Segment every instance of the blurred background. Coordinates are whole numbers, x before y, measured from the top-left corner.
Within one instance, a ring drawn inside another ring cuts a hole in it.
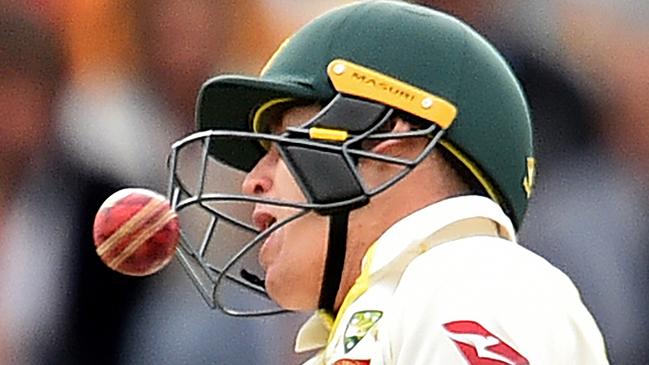
[[[122,277],[107,270],[93,252],[92,223],[96,209],[114,190],[131,185],[166,191],[166,159],[172,142],[192,131],[194,102],[202,81],[226,71],[255,75],[283,39],[323,10],[351,1],[335,0],[0,0],[0,252],[0,364],[295,364],[305,357],[292,354],[292,340],[304,315],[294,314],[259,320],[232,319],[209,310],[175,261],[159,275],[141,279]],[[528,96],[534,122],[538,167],[537,189],[519,238],[522,244],[537,252],[571,276],[603,332],[612,364],[649,364],[649,341],[644,334],[649,326],[649,110],[649,2],[643,0],[421,1],[421,4],[450,12],[473,26],[498,47],[512,65]]]

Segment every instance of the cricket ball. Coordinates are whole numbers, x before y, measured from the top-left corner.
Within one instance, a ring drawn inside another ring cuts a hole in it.
[[[112,269],[123,274],[135,276],[146,276],[157,272],[163,268],[172,258],[179,240],[180,230],[177,214],[172,210],[168,201],[164,196],[149,190],[131,188],[118,191],[109,197],[101,206],[95,218],[93,230],[93,236],[97,254],[106,265]]]

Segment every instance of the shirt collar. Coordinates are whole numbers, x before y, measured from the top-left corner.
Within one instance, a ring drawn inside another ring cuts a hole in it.
[[[470,195],[445,199],[414,212],[391,226],[375,243],[368,251],[363,259],[363,269],[360,277],[347,295],[339,313],[338,318],[344,313],[344,308],[364,292],[371,280],[376,279],[385,268],[399,266],[395,264],[406,265],[412,258],[439,243],[447,241],[443,239],[431,242],[430,238],[444,229],[456,223],[482,217],[487,221],[495,223],[492,228],[498,235],[511,241],[515,241],[515,230],[511,221],[504,213],[498,204],[485,197]],[[336,325],[331,315],[319,310],[301,327],[296,338],[295,352],[303,352],[325,347],[332,330]],[[467,224],[460,227],[462,231],[459,236],[470,236],[473,232],[468,228],[473,224]],[[427,246],[419,246],[423,242],[429,242]]]
[[[453,223],[473,218],[485,218],[496,223],[501,236],[510,240],[515,241],[515,230],[511,221],[505,214],[497,203],[488,198],[474,195],[468,195],[449,198],[430,205],[412,213],[391,226],[377,241],[374,245],[374,250],[368,274],[373,275],[387,266],[409,249],[419,249],[418,244],[426,240],[437,232]],[[364,266],[369,258],[367,254],[364,259]]]

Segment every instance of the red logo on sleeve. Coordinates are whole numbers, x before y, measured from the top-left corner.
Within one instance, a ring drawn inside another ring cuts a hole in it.
[[[518,352],[476,322],[472,321],[454,321],[443,325],[446,330],[448,336],[456,345],[463,354],[470,365],[529,365],[529,361]]]
[[[333,364],[336,365],[369,365],[371,361],[367,360],[358,360],[344,359],[340,359]]]

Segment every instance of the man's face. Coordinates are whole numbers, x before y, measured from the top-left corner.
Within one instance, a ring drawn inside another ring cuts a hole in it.
[[[266,273],[266,288],[270,296],[284,308],[296,310],[312,309],[317,307],[326,251],[328,231],[328,219],[314,213],[308,214],[278,229],[267,238],[260,249],[259,260]],[[242,190],[246,194],[288,202],[306,202],[305,197],[277,150],[273,146],[247,176],[242,185]],[[262,230],[274,223],[289,218],[300,211],[294,209],[270,205],[256,204],[253,214],[253,222]],[[313,117],[320,109],[315,106],[289,109],[271,130],[279,132],[287,127],[301,124]]]
[[[327,218],[314,213],[310,213],[278,229],[267,238],[260,249],[259,260],[266,273],[266,288],[270,296],[284,308],[295,310],[309,310],[317,308],[327,249],[329,223]],[[429,168],[418,167],[419,173],[412,173],[393,187],[374,197],[369,204],[350,213],[344,269],[336,302],[338,306],[360,272],[361,261],[367,249],[390,226],[413,211],[426,205],[432,200],[421,191],[421,186],[430,185]],[[271,148],[244,180],[242,188],[244,194],[288,202],[306,202],[303,193],[276,149]],[[427,138],[420,138],[406,143],[392,139],[368,146],[373,152],[391,156],[412,159],[420,153],[428,142]],[[361,160],[358,165],[359,172],[368,188],[378,187],[402,169],[384,163]],[[273,224],[295,215],[299,210],[271,205],[256,204],[252,219],[259,229],[263,230]],[[320,108],[316,106],[290,108],[284,115],[271,123],[270,130],[278,134],[287,127],[301,125],[316,115]],[[408,132],[411,126],[399,118],[389,126],[391,132]],[[410,199],[416,193],[420,199]],[[432,193],[432,189],[426,189],[427,193]]]

